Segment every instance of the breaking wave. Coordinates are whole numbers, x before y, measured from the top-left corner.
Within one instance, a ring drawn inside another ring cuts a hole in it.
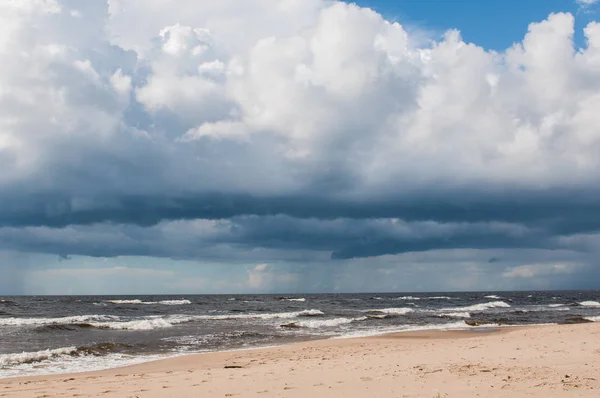
[[[369,318],[365,316],[366,317],[352,318],[339,318],[320,320],[315,320],[297,321],[286,324],[279,325],[282,327],[287,328],[307,328],[316,329],[321,328],[334,327],[352,323],[352,322],[363,321]]]
[[[191,304],[191,302],[192,301],[183,299],[181,300],[167,300],[159,301],[158,304],[165,305],[184,305]]]
[[[28,326],[57,325],[61,324],[65,325],[72,324],[83,324],[94,321],[112,321],[120,319],[116,316],[100,315],[82,315],[78,316],[63,317],[51,318],[0,318],[0,326]]]
[[[403,296],[401,297],[397,297],[392,300],[396,300],[416,301],[420,300],[450,300],[453,298],[446,296],[441,296],[421,297],[407,296]]]
[[[378,309],[368,310],[367,312],[371,313],[375,313],[389,315],[406,315],[406,314],[414,312],[415,310],[411,308],[386,308],[382,309]]]
[[[266,320],[273,319],[284,319],[300,317],[304,317],[321,316],[325,315],[323,312],[317,309],[309,309],[311,310],[306,310],[294,312],[277,313],[257,314],[234,314],[212,315],[201,315],[193,317],[199,320],[222,320],[245,319],[262,319]]]
[[[0,318],[0,326],[38,326],[38,331],[69,330],[73,328],[80,328],[91,327],[103,329],[126,330],[150,330],[168,328],[178,324],[196,321],[219,320],[260,319],[266,320],[273,319],[287,319],[294,318],[324,316],[323,312],[317,309],[312,309],[295,312],[256,314],[234,314],[212,315],[185,315],[151,316],[135,319],[116,316],[100,315],[86,315],[66,317],[50,318]]]
[[[67,347],[43,350],[35,352],[28,352],[5,354],[0,354],[0,369],[22,364],[26,364],[45,361],[67,356],[71,357],[88,356],[101,356],[121,350],[130,346],[124,344],[110,343],[101,343],[88,346],[74,347]]]
[[[184,305],[191,304],[190,300],[183,299],[179,300],[173,300],[151,301],[144,301],[137,299],[132,300],[107,300],[104,302],[113,304],[124,305]]]
[[[600,302],[594,301],[584,301],[579,303],[580,306],[589,307],[600,307]]]
[[[591,322],[600,322],[600,316],[591,316],[589,317],[585,317],[583,318]]]
[[[50,349],[36,352],[27,352],[12,354],[4,354],[0,355],[0,368],[4,368],[20,364],[27,363],[38,362],[67,355],[71,355],[77,352],[77,347],[68,347],[64,348],[60,348],[51,350]]]
[[[461,307],[446,308],[439,310],[442,311],[456,312],[460,312],[469,311],[467,312],[484,311],[493,308],[510,308],[510,305],[502,301],[496,301],[492,302],[477,304],[469,306]]]
[[[304,298],[281,298],[280,300],[286,301],[297,302],[304,302],[307,300]]]

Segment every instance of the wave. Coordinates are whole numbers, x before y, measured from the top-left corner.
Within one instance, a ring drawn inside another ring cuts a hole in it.
[[[284,301],[299,302],[304,302],[307,300],[304,298],[281,298],[280,300]]]
[[[120,305],[182,305],[191,304],[191,301],[185,299],[177,300],[173,300],[151,301],[144,301],[137,299],[131,300],[105,300],[105,302]]]
[[[169,328],[176,324],[185,323],[191,321],[192,317],[186,317],[184,318],[177,318],[167,319],[163,318],[147,319],[119,322],[95,322],[89,323],[89,326],[103,329],[126,330],[149,330]]]
[[[366,314],[367,318],[372,319],[384,319],[392,317],[388,314]]]
[[[212,315],[199,315],[194,317],[194,319],[201,320],[222,320],[245,319],[262,319],[266,320],[273,319],[284,319],[300,317],[321,316],[325,315],[323,312],[317,309],[312,309],[308,310],[304,310],[295,312],[277,313],[258,314],[254,313],[248,314],[234,314]]]
[[[71,324],[84,324],[93,321],[112,321],[120,319],[116,316],[100,315],[78,315],[80,316],[75,316],[51,318],[0,318],[0,326],[28,326],[55,325],[62,324],[66,325]]]
[[[156,316],[147,317],[140,319],[126,321],[116,317],[111,321],[92,321],[76,323],[52,324],[43,326],[37,329],[37,331],[70,330],[77,328],[93,328],[119,330],[130,330],[139,331],[160,329],[169,328],[178,324],[194,321],[196,317],[190,316],[175,315],[163,318]]]
[[[589,317],[585,317],[583,318],[591,322],[600,322],[600,316],[591,316]]]
[[[570,317],[559,322],[559,324],[576,324],[587,323],[594,322],[589,319],[585,317],[577,316],[573,316],[575,317]]]
[[[446,296],[441,296],[421,297],[407,296],[403,296],[401,297],[397,297],[392,300],[405,300],[409,301],[428,300],[450,300],[453,298]]]
[[[369,310],[366,312],[374,313],[378,313],[390,315],[406,315],[406,314],[414,312],[416,310],[409,308],[386,308],[382,309],[377,309]]]
[[[417,325],[391,326],[368,330],[350,331],[342,335],[337,337],[341,339],[348,338],[363,337],[374,336],[393,333],[401,333],[423,331],[439,330],[443,331],[448,330],[464,330],[474,328],[476,326],[469,326],[463,320],[454,322],[439,324],[431,324],[416,326]]]
[[[584,301],[577,304],[581,305],[579,306],[590,307],[600,307],[600,302],[594,301]]]
[[[115,304],[123,305],[140,304],[153,304],[157,302],[144,302],[138,299],[133,299],[135,300],[105,300],[105,302]]]
[[[501,300],[502,298],[502,297],[495,295],[486,295],[488,296],[484,296],[484,298],[492,299]]]
[[[186,305],[191,304],[191,301],[190,300],[182,299],[180,300],[167,300],[159,301],[158,304],[165,305]]]
[[[551,308],[556,308],[563,307],[567,304],[549,304],[548,307]]]
[[[280,325],[281,327],[288,328],[308,328],[315,329],[329,327],[334,327],[352,323],[354,322],[367,320],[369,318],[365,316],[364,317],[354,318],[339,318],[320,320],[316,320],[298,321]]]
[[[13,326],[17,327],[28,326],[39,326],[38,331],[50,331],[59,329],[66,330],[77,328],[93,327],[103,329],[126,330],[149,330],[167,328],[179,324],[196,321],[209,321],[249,319],[260,319],[264,320],[324,316],[323,312],[317,309],[310,309],[294,312],[257,314],[234,314],[212,315],[188,315],[150,316],[134,319],[116,316],[102,315],[84,315],[67,317],[49,318],[0,318],[0,326]]]
[[[446,318],[470,318],[471,316],[469,312],[450,312],[452,313],[447,313],[438,315],[439,317]]]
[[[50,349],[34,352],[26,352],[11,354],[0,354],[0,368],[3,368],[20,364],[27,363],[38,362],[66,355],[71,355],[77,351],[77,347],[68,347],[64,348],[60,348],[51,350]]]
[[[466,325],[473,327],[492,326],[500,326],[513,325],[513,324],[510,320],[503,318],[499,319],[486,320],[474,321],[464,321]]]
[[[467,311],[469,312],[482,311],[493,308],[510,308],[510,305],[502,301],[496,301],[492,302],[478,304],[462,307],[444,308],[439,311],[462,312]]]
[[[65,347],[53,349],[49,349],[33,352],[28,352],[5,354],[0,354],[0,368],[12,367],[17,365],[35,363],[55,359],[62,357],[102,356],[117,352],[131,347],[130,345],[124,344],[106,342],[87,346],[71,347]]]
[[[311,310],[305,310],[297,312],[264,314],[251,314],[229,315],[199,315],[195,316],[175,315],[164,317],[148,317],[141,319],[128,321],[106,322],[89,322],[90,326],[98,328],[120,330],[149,330],[169,328],[175,325],[185,323],[197,321],[210,320],[217,321],[221,320],[258,319],[285,319],[301,317],[307,317],[322,316],[325,314],[319,310],[313,309]]]
[[[90,324],[86,323],[75,323],[73,324],[54,324],[39,326],[35,328],[35,332],[42,333],[46,332],[67,331],[71,331],[75,330],[79,328],[89,328],[94,327]]]

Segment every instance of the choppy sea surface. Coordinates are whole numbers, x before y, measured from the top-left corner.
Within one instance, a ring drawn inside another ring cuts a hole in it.
[[[272,295],[104,296],[34,296],[0,297],[0,377],[83,371],[115,367],[183,354],[278,345],[298,341],[326,338],[364,336],[403,331],[464,329],[502,325],[562,324],[600,321],[600,291],[539,291],[533,292],[400,293],[376,294],[330,294],[282,296]]]

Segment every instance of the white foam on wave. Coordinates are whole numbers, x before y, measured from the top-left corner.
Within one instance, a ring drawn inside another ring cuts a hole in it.
[[[78,349],[75,347],[63,347],[65,348],[50,349],[34,352],[27,352],[7,354],[0,354],[0,368],[4,368],[26,363],[38,362],[66,355],[74,354]]]
[[[306,316],[317,316],[324,315],[324,313],[317,309],[308,309],[310,310],[305,310],[293,312],[280,313],[276,313],[258,314],[254,313],[248,314],[234,314],[212,315],[203,315],[195,316],[194,319],[201,320],[223,320],[246,319],[262,319],[266,320],[273,319],[286,319],[299,317]]]
[[[471,316],[469,312],[453,312],[449,313],[441,314],[437,315],[440,317],[455,318],[470,318]]]
[[[105,302],[114,304],[123,305],[158,305],[156,304],[165,305],[182,305],[191,304],[191,301],[185,299],[177,300],[173,300],[151,301],[144,301],[137,299],[132,300],[106,300]]]
[[[441,330],[439,331],[452,330],[465,330],[475,328],[482,328],[479,326],[469,326],[463,321],[457,321],[443,324],[432,324],[417,326],[412,325],[383,327],[381,328],[367,330],[353,331],[348,332],[336,337],[341,339],[346,338],[367,337],[395,333],[400,333],[422,331],[434,331]],[[494,325],[485,325],[489,327]]]
[[[450,300],[453,298],[446,296],[439,296],[421,297],[407,296],[403,296],[401,297],[397,297],[393,299],[396,300],[417,301],[422,300]]]
[[[49,318],[0,318],[0,326],[34,326],[57,325],[66,325],[81,324],[103,329],[126,330],[148,330],[168,328],[178,324],[196,321],[207,321],[255,319],[267,320],[276,319],[287,319],[300,317],[321,316],[326,315],[317,308],[293,312],[257,314],[234,314],[212,315],[180,315],[178,314],[166,316],[154,315],[156,316],[148,316],[135,319],[116,316],[102,315],[84,315],[67,317]]]
[[[157,318],[133,320],[132,321],[110,322],[90,322],[89,324],[96,328],[120,330],[150,330],[168,328],[176,324],[188,322],[193,319],[190,317],[179,317],[161,318]]]
[[[510,308],[510,305],[502,301],[495,301],[492,302],[477,304],[469,306],[448,308],[440,309],[440,311],[457,312],[462,312],[466,311],[470,312],[479,311],[484,311],[488,309],[497,308]]]
[[[307,300],[304,298],[286,298],[281,300],[287,301],[296,302],[304,302]]]
[[[486,295],[488,296],[484,296],[484,298],[492,299],[501,300],[502,298],[502,297],[495,295]]]
[[[186,305],[191,304],[191,301],[190,300],[182,299],[180,300],[163,300],[158,302],[158,304],[167,305]]]
[[[589,307],[600,307],[600,302],[594,301],[584,301],[579,303],[580,306]]]
[[[174,315],[166,317],[153,316],[135,320],[128,321],[106,322],[90,322],[90,325],[99,328],[122,330],[150,330],[168,328],[178,324],[196,321],[211,320],[215,321],[226,320],[255,319],[262,319],[266,320],[273,319],[288,319],[292,318],[325,315],[321,310],[314,309],[295,312],[281,313],[257,314],[250,314],[198,315],[194,316],[180,315]]]
[[[567,304],[549,304],[548,307],[551,308],[556,308],[563,307]]]
[[[139,304],[147,304],[151,303],[153,304],[155,302],[144,302],[138,299],[134,299],[136,300],[107,300],[104,302],[115,304],[120,304],[118,305],[124,304],[128,305]]]
[[[588,317],[584,317],[584,319],[592,322],[600,322],[600,316],[592,316]]]
[[[65,347],[50,350],[46,350],[35,352],[26,352],[0,355],[0,378],[10,377],[52,374],[74,373],[100,370],[104,369],[121,367],[180,355],[182,354],[135,356],[123,354],[110,354],[105,356],[83,355],[72,355],[77,352],[77,347]]]
[[[361,317],[357,318],[337,318],[321,320],[311,320],[293,322],[296,327],[316,329],[320,328],[333,327],[349,324],[356,321],[362,321],[368,319],[367,317]]]
[[[102,315],[78,315],[80,316],[75,316],[51,318],[0,318],[0,326],[37,326],[50,325],[73,324],[82,324],[94,321],[112,321],[120,319],[116,316]]]
[[[378,312],[386,314],[397,315],[406,315],[406,314],[414,312],[415,310],[411,308],[385,308],[381,309],[376,309],[365,311],[368,312]]]

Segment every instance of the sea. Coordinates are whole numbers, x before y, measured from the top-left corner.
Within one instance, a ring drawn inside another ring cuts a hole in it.
[[[116,367],[192,353],[249,349],[317,339],[357,337],[399,332],[430,330],[463,330],[503,326],[512,327],[531,325],[600,322],[600,291],[537,291],[533,292],[485,292],[353,294],[259,295],[103,296],[28,296],[0,297],[0,377],[6,377],[87,371]]]

